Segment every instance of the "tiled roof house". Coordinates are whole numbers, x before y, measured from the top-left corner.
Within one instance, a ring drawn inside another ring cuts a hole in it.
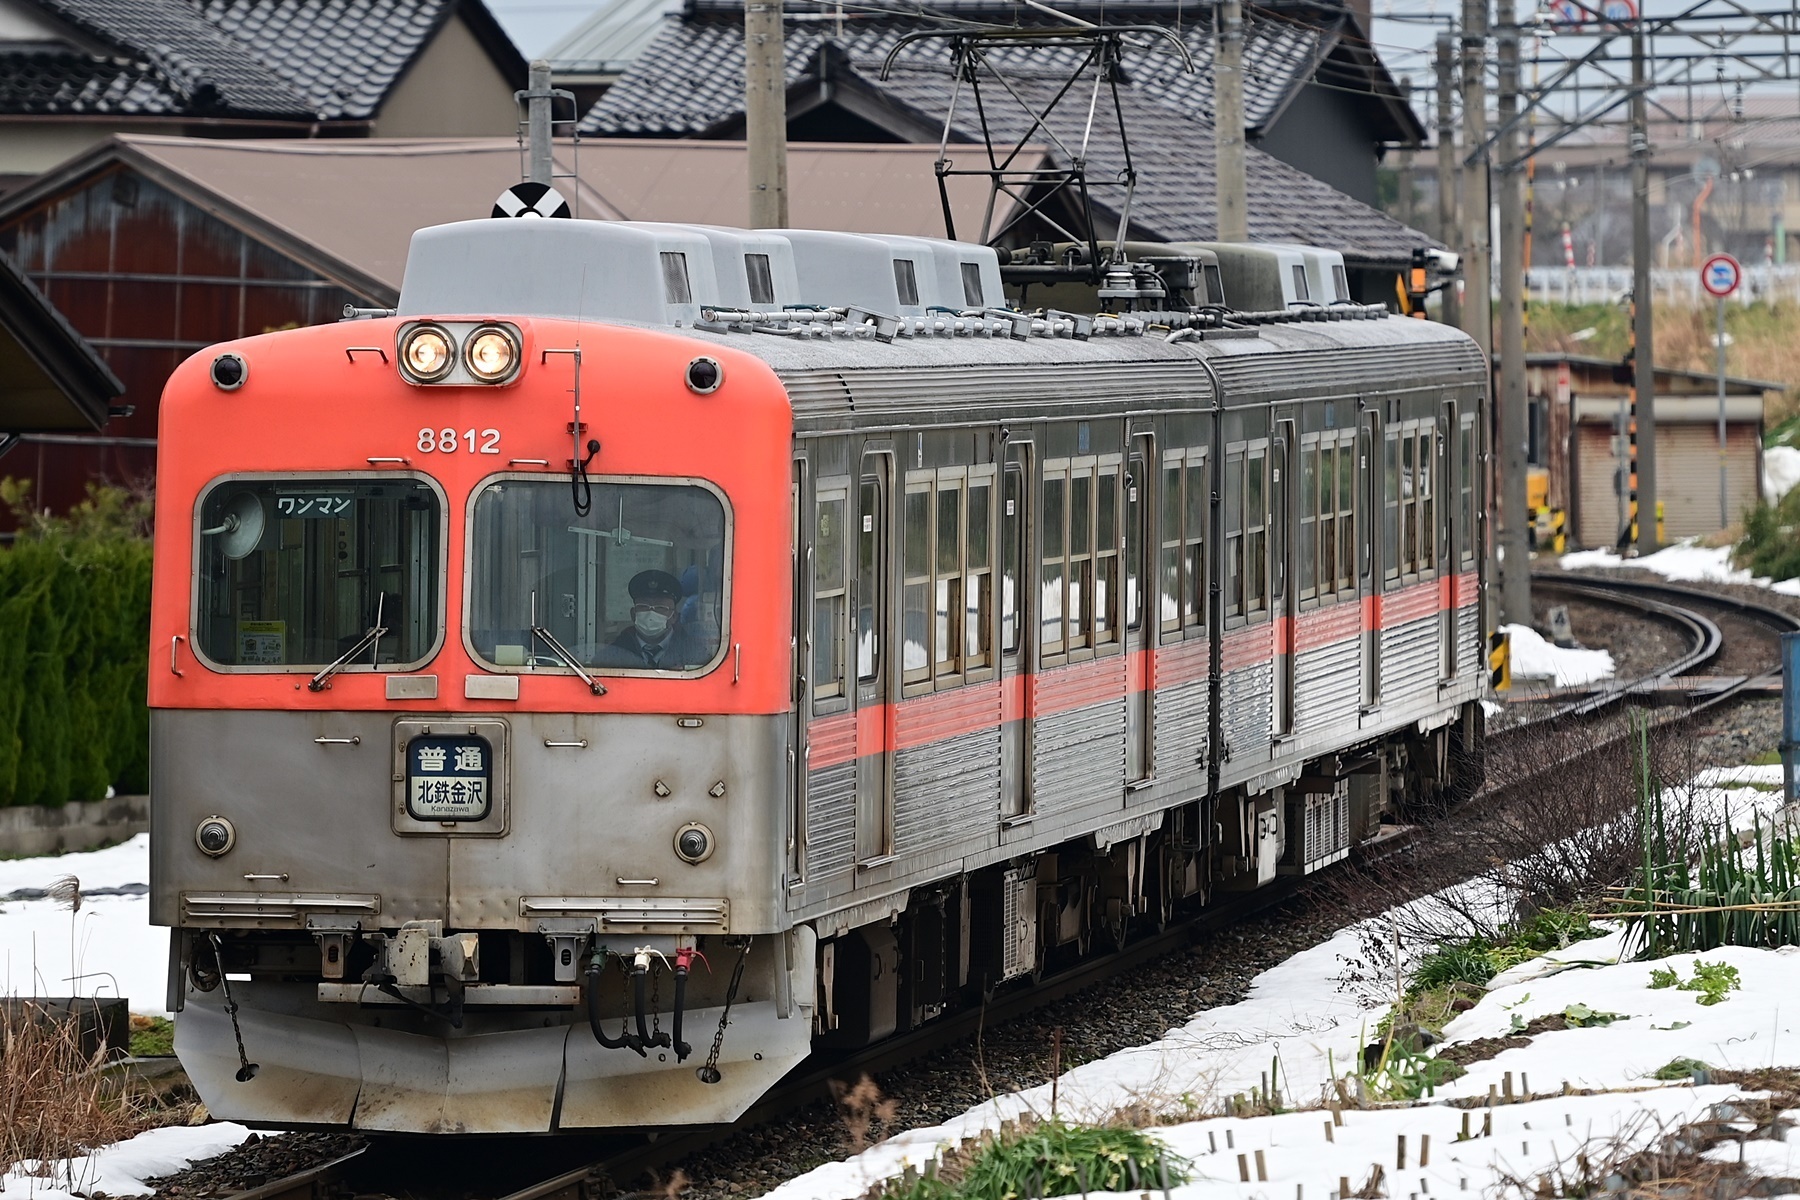
[[[416,136],[493,136],[513,133],[518,119],[512,93],[525,85],[525,64],[481,0],[0,0],[0,191],[123,132],[221,137]]]
[[[1386,146],[1419,144],[1424,130],[1368,43],[1356,14],[1332,4],[1287,3],[1246,9],[1246,113],[1251,237],[1339,247],[1352,264],[1391,271],[1430,239],[1375,210],[1375,169]],[[991,0],[941,0],[930,7],[860,7],[790,14],[785,28],[790,139],[805,141],[938,141],[952,91],[949,50],[942,39],[912,41],[895,58],[888,79],[880,79],[883,62],[906,34],[973,23],[1053,26],[1071,24],[1030,7]],[[1192,58],[1193,73],[1159,39],[1143,38],[1126,56],[1120,93],[1138,185],[1131,213],[1132,236],[1153,240],[1207,239],[1214,236],[1211,7],[1170,0],[1077,0],[1052,7],[1078,22],[1160,26],[1177,36]],[[688,0],[583,119],[583,133],[604,136],[742,138],[743,45],[742,6],[729,0]],[[1027,99],[1039,104],[1062,83],[1057,52],[1034,50],[1031,58],[998,53]],[[1110,180],[1126,165],[1116,128],[1101,120],[1089,150],[1088,176]],[[1079,144],[1086,103],[1061,108],[1042,141],[1065,165]],[[1018,137],[1029,125],[1019,106],[995,102],[988,111],[997,133]],[[977,142],[980,133],[964,93],[951,141]],[[1101,193],[1096,202],[1116,217],[1117,198]]]

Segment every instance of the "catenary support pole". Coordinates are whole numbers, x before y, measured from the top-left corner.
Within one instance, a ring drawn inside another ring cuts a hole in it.
[[[1717,313],[1715,338],[1717,365],[1717,419],[1719,502],[1721,530],[1731,525],[1728,507],[1727,486],[1726,360],[1725,324],[1726,299],[1721,297],[1716,300]]]
[[[1500,237],[1498,266],[1500,299],[1497,417],[1500,463],[1501,618],[1505,623],[1532,624],[1529,565],[1527,494],[1527,431],[1528,419],[1523,320],[1524,244],[1523,177],[1519,166],[1520,137],[1515,126],[1501,135],[1497,148],[1499,164],[1490,174],[1498,198]],[[1498,68],[1497,118],[1505,130],[1519,109],[1520,57],[1519,31],[1513,19],[1514,0],[1497,0]]]
[[[1462,326],[1491,361],[1493,347],[1491,275],[1489,164],[1486,154],[1465,166],[1462,210],[1465,241],[1462,248],[1465,285]],[[1483,146],[1487,140],[1485,64],[1489,19],[1487,0],[1464,0],[1461,42],[1461,79],[1464,145],[1472,150]]]
[[[552,76],[550,64],[543,60],[534,60],[529,67],[527,103],[528,181],[552,186],[552,126],[554,93],[551,86]]]
[[[1217,236],[1220,241],[1239,242],[1248,240],[1242,55],[1243,33],[1241,0],[1221,0],[1215,30],[1215,121],[1214,125],[1218,219]]]
[[[1460,183],[1456,152],[1455,123],[1455,49],[1452,35],[1447,32],[1438,35],[1436,47],[1437,160],[1439,239],[1454,250],[1460,251],[1464,238],[1461,226],[1458,195]],[[1441,319],[1446,324],[1461,325],[1461,306],[1456,287],[1452,284],[1441,291],[1442,302]]]
[[[1649,157],[1646,39],[1640,22],[1631,32],[1632,84],[1629,145],[1632,165],[1632,232],[1635,312],[1634,317],[1634,392],[1636,440],[1636,550],[1644,555],[1658,549],[1654,359],[1651,239],[1649,204]]]
[[[745,80],[746,144],[749,172],[749,225],[754,228],[783,228],[788,225],[787,172],[786,89],[782,0],[745,0],[746,76]]]

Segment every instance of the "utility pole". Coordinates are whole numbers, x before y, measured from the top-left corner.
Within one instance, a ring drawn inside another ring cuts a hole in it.
[[[1397,216],[1402,224],[1410,227],[1414,225],[1415,183],[1415,149],[1409,145],[1397,151]],[[1403,104],[1410,109],[1412,101],[1412,84],[1410,79],[1402,79],[1399,84]]]
[[[1214,125],[1217,207],[1217,239],[1224,242],[1248,241],[1242,64],[1243,34],[1241,0],[1220,0],[1215,31],[1215,118]]]
[[[1523,327],[1524,220],[1521,170],[1518,165],[1520,140],[1516,127],[1510,128],[1519,111],[1520,45],[1512,0],[1499,0],[1497,118],[1505,132],[1499,138],[1497,152],[1500,163],[1490,176],[1498,190],[1500,241],[1499,270],[1500,328],[1498,439],[1500,443],[1500,541],[1503,550],[1501,608],[1503,622],[1532,625],[1529,566],[1527,492],[1527,405]]]
[[[528,181],[552,187],[553,166],[552,153],[552,130],[554,93],[550,64],[543,60],[534,60],[529,64],[528,89],[524,96],[527,103]]]
[[[1463,211],[1464,243],[1462,249],[1465,284],[1463,327],[1491,362],[1493,346],[1491,283],[1490,208],[1488,172],[1489,164],[1485,153],[1464,168]],[[1486,0],[1464,0],[1461,42],[1461,63],[1464,143],[1473,153],[1487,142],[1485,60],[1489,20]]]
[[[784,40],[782,0],[745,0],[745,82],[746,142],[749,172],[749,225],[754,228],[784,228],[789,224],[787,196],[787,149]]]
[[[1436,47],[1437,159],[1439,237],[1447,245],[1460,251],[1464,241],[1458,206],[1459,176],[1456,157],[1454,98],[1455,88],[1455,52],[1451,33],[1445,32],[1438,35]],[[1455,287],[1453,283],[1441,290],[1442,303],[1441,316],[1443,323],[1460,326],[1461,306]]]
[[[1633,393],[1634,502],[1635,540],[1638,553],[1652,553],[1659,548],[1657,534],[1654,388],[1653,311],[1651,283],[1651,234],[1649,218],[1649,156],[1646,46],[1641,17],[1631,33],[1632,83],[1629,144],[1632,166],[1634,388]]]

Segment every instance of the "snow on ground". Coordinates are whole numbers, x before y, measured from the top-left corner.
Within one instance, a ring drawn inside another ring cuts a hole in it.
[[[242,1143],[252,1131],[235,1123],[217,1123],[194,1127],[169,1127],[150,1130],[85,1157],[58,1162],[48,1178],[29,1173],[40,1164],[27,1163],[0,1178],[0,1192],[9,1197],[28,1197],[32,1200],[74,1200],[75,1194],[90,1195],[99,1191],[113,1197],[153,1195],[143,1180],[174,1174],[193,1162],[214,1157]]]
[[[1800,482],[1800,448],[1780,445],[1764,449],[1763,491],[1765,500],[1773,506]]]
[[[1614,674],[1614,661],[1608,651],[1558,647],[1527,626],[1514,624],[1503,626],[1509,635],[1510,672],[1514,678],[1549,679],[1558,687],[1577,686],[1609,678]]]
[[[1562,556],[1560,563],[1564,569],[1601,568],[1638,568],[1648,570],[1674,582],[1719,582],[1763,586],[1781,594],[1800,595],[1800,578],[1771,583],[1768,578],[1754,576],[1747,570],[1733,567],[1730,562],[1731,546],[1705,547],[1688,538],[1650,555],[1627,559],[1608,549],[1573,552]]]
[[[51,899],[7,900],[3,898],[27,889],[46,890],[63,876],[76,875],[84,890],[148,883],[148,834],[141,834],[120,845],[101,850],[45,857],[0,861],[0,993],[28,995],[118,995],[129,999],[131,1011],[146,1015],[165,1015],[168,932],[150,924],[147,895],[84,895],[79,913]]]
[[[1326,1132],[1329,1115],[1317,1107],[1265,1117],[1216,1117],[1157,1127],[1154,1133],[1190,1165],[1191,1182],[1172,1189],[1171,1200],[1298,1196],[1326,1200],[1345,1178],[1360,1189],[1377,1163],[1385,1170],[1387,1195],[1491,1194],[1558,1168],[1572,1169],[1578,1153],[1600,1159],[1616,1143],[1642,1148],[1742,1092],[1734,1086],[1660,1082],[1648,1077],[1675,1058],[1695,1058],[1715,1069],[1800,1066],[1800,1005],[1782,1003],[1800,992],[1800,947],[1773,951],[1734,948],[1661,960],[1687,980],[1695,960],[1736,966],[1743,985],[1718,1006],[1701,1006],[1697,993],[1648,987],[1652,963],[1621,962],[1623,935],[1617,931],[1526,962],[1497,978],[1475,1008],[1459,1016],[1444,1032],[1452,1042],[1507,1036],[1536,1017],[1564,1013],[1572,1004],[1619,1016],[1610,1025],[1552,1030],[1478,1063],[1423,1103],[1343,1112],[1343,1125]],[[1245,1001],[1199,1014],[1157,1041],[1067,1071],[1058,1082],[1058,1116],[1095,1121],[1144,1102],[1176,1117],[1185,1109],[1215,1111],[1231,1095],[1257,1091],[1273,1069],[1286,1106],[1315,1106],[1358,1056],[1387,1010],[1394,987],[1355,965],[1389,924],[1380,917],[1297,954],[1255,980]],[[1048,1084],[996,1098],[942,1125],[908,1131],[847,1160],[823,1165],[774,1189],[770,1200],[848,1200],[909,1166],[922,1167],[952,1145],[1027,1113],[1051,1113]],[[1696,804],[1744,828],[1778,808],[1778,766],[1707,770],[1693,781]],[[1473,1137],[1459,1142],[1465,1111],[1445,1102],[1504,1090],[1509,1072],[1515,1089],[1541,1098],[1492,1109],[1492,1134],[1480,1134],[1485,1108],[1470,1113]],[[1751,1143],[1747,1153],[1772,1175],[1800,1169],[1800,1138],[1796,1138],[1792,1169],[1783,1143]],[[1430,1165],[1420,1167],[1421,1137],[1430,1138]],[[1400,1137],[1408,1139],[1407,1168],[1398,1167]],[[1564,1084],[1593,1095],[1562,1095]],[[1257,1150],[1267,1179],[1257,1179]]]

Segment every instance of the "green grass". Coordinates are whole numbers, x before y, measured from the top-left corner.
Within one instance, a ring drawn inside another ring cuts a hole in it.
[[[1021,1125],[981,1144],[967,1154],[952,1154],[941,1171],[890,1182],[880,1194],[886,1200],[1018,1200],[1022,1197],[1054,1197],[1100,1191],[1160,1191],[1187,1181],[1186,1163],[1169,1155],[1160,1142],[1139,1129],[1084,1126],[1054,1120]]]
[[[1684,1081],[1690,1079],[1698,1071],[1710,1071],[1710,1065],[1694,1058],[1676,1057],[1653,1073],[1651,1077],[1663,1081]]]
[[[148,1028],[132,1028],[129,1049],[134,1057],[168,1056],[173,1054],[173,1022],[166,1018],[154,1017],[148,1019]]]

